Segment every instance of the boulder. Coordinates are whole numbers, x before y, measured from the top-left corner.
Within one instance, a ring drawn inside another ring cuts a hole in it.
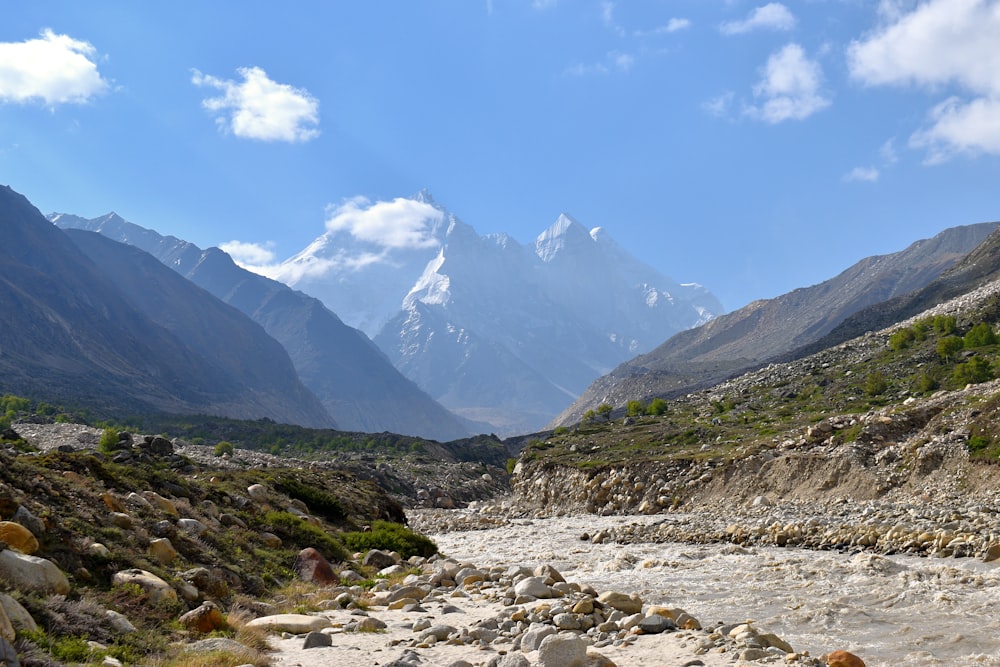
[[[229,587],[224,578],[204,567],[196,567],[181,573],[181,579],[187,583],[194,586],[200,594],[213,598],[219,599],[228,597],[229,593]]]
[[[657,614],[653,614],[642,619],[638,624],[638,628],[645,634],[659,634],[668,631],[672,631],[677,629],[676,624],[671,620],[665,616]]]
[[[226,628],[226,621],[221,611],[218,606],[211,602],[205,602],[201,606],[182,615],[179,619],[180,624],[189,629],[205,634]]]
[[[545,577],[535,576],[530,577],[526,577],[515,584],[514,589],[516,595],[521,596],[530,596],[536,598],[550,598],[554,597],[553,590],[547,585]]]
[[[4,608],[0,605],[0,639],[4,639],[13,642],[16,636],[15,630],[11,621],[8,617]]]
[[[11,518],[12,521],[21,525],[28,529],[33,535],[42,535],[45,531],[45,527],[44,522],[33,514],[25,507],[21,504],[17,509]]]
[[[331,586],[338,585],[340,581],[339,575],[335,572],[330,564],[319,551],[311,546],[300,551],[293,566],[301,579],[322,586]]]
[[[327,647],[332,646],[332,637],[328,634],[321,632],[314,631],[308,633],[305,638],[302,649],[307,649]]]
[[[20,667],[20,662],[12,645],[5,639],[0,636],[0,667]]]
[[[287,632],[291,634],[305,634],[315,631],[320,631],[331,626],[330,620],[324,617],[301,614],[278,614],[276,615],[266,616],[249,621],[245,627],[262,629],[275,633]]]
[[[0,542],[4,542],[10,547],[24,554],[31,555],[35,554],[39,548],[38,540],[30,530],[21,524],[10,521],[0,521]]]
[[[170,500],[153,491],[144,491],[142,496],[152,507],[164,513],[175,517],[179,515],[176,505]]]
[[[136,628],[129,620],[126,616],[118,612],[111,610],[105,610],[105,617],[110,627],[120,634],[128,634],[136,632]]]
[[[509,654],[496,656],[488,663],[488,667],[531,667],[530,661],[523,655],[519,653],[507,653]]]
[[[544,638],[538,650],[537,667],[575,667],[584,663],[587,658],[586,648],[587,644],[575,634],[562,633]]]
[[[397,564],[398,560],[387,552],[381,550],[373,549],[365,554],[362,562],[363,564],[380,570]]]
[[[553,626],[540,624],[535,625],[533,624],[521,637],[520,647],[522,652],[529,652],[537,650],[546,638],[557,633],[557,631]]]
[[[199,537],[208,531],[208,526],[202,522],[192,518],[182,518],[177,521],[177,526],[188,534]]]
[[[827,664],[831,667],[865,667],[865,663],[857,656],[849,652],[841,650],[838,650],[831,653],[827,656]]]
[[[637,594],[633,593],[629,595],[619,592],[607,591],[599,596],[598,600],[603,604],[627,614],[633,614],[641,612],[643,602]]]
[[[33,632],[38,630],[38,626],[30,614],[19,602],[9,595],[0,593],[0,608],[6,615],[15,630],[21,629]]]
[[[155,539],[150,542],[148,549],[148,554],[164,565],[168,564],[178,557],[178,553],[168,538],[164,537]]]
[[[268,494],[267,489],[264,485],[257,483],[259,484],[254,484],[247,487],[247,492],[251,499],[258,503],[263,503],[267,501]]]
[[[112,585],[134,584],[139,586],[149,597],[151,602],[155,604],[165,601],[177,601],[177,593],[168,583],[156,575],[144,570],[133,568],[115,573],[112,578]]]
[[[15,590],[26,591],[34,591],[47,594],[57,594],[64,595],[70,592],[70,585],[66,576],[54,563],[48,560],[7,549],[0,552],[0,579],[5,579]]]

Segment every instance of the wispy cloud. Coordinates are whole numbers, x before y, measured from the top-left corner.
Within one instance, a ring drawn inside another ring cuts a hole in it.
[[[719,26],[720,32],[725,35],[733,35],[746,33],[761,29],[781,31],[788,31],[795,27],[796,19],[790,10],[783,3],[773,2],[755,8],[745,19],[723,23]]]
[[[732,107],[735,96],[732,91],[728,91],[703,103],[701,106],[704,111],[713,116],[721,118],[727,116]]]
[[[614,16],[615,9],[617,3],[610,0],[605,0],[601,3],[602,15],[602,21],[606,28],[607,28],[619,36],[625,36],[626,32],[624,28],[618,24]]]
[[[880,174],[879,169],[871,166],[863,167],[858,166],[852,169],[851,171],[844,175],[843,180],[847,182],[864,182],[873,183],[878,181]]]
[[[774,124],[789,120],[802,120],[830,105],[830,101],[822,92],[822,71],[819,63],[808,58],[800,45],[792,43],[771,55],[762,71],[762,78],[752,89],[758,103],[747,108],[744,112],[753,117]]]
[[[263,244],[235,240],[220,244],[219,248],[231,256],[236,263],[242,266],[248,265],[259,266],[272,264],[276,258],[273,250],[274,242],[268,242]]]
[[[588,64],[578,63],[565,69],[565,73],[574,76],[585,76],[597,74],[608,74],[614,71],[627,72],[631,70],[635,63],[635,58],[633,55],[616,51],[611,51],[606,54],[604,61]]]
[[[638,30],[633,34],[637,37],[664,35],[675,33],[692,28],[692,23],[689,19],[674,17],[665,24],[649,30]]]
[[[81,104],[109,89],[109,84],[100,74],[95,60],[96,50],[89,42],[78,40],[45,28],[39,38],[25,41],[0,43],[0,102],[27,103],[37,100],[50,107],[66,103]]]
[[[332,232],[345,231],[358,239],[387,248],[429,248],[440,244],[434,234],[437,227],[444,219],[444,214],[429,203],[405,198],[397,198],[389,202],[383,201],[373,203],[364,197],[356,197],[329,209],[326,224],[327,230]]]
[[[271,80],[263,69],[255,67],[237,69],[241,82],[222,79],[193,70],[192,81],[195,85],[214,88],[223,92],[222,96],[205,99],[202,104],[208,110],[216,113],[219,126],[239,137],[267,141],[304,142],[318,137],[319,103],[308,91]]]
[[[1000,153],[1000,51],[997,47],[997,36],[1000,32],[1000,4],[994,0],[929,0],[915,7],[894,2],[883,2],[879,9],[885,23],[872,34],[851,44],[847,52],[849,68],[853,78],[868,86],[913,86],[935,91],[945,87],[953,87],[966,95],[954,94],[935,105],[928,112],[926,125],[910,137],[909,146],[926,151],[926,162],[935,163],[945,161],[959,154]]]

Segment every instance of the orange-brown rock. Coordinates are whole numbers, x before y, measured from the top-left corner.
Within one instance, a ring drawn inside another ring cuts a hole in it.
[[[26,555],[33,555],[38,551],[39,547],[38,539],[30,531],[19,523],[8,521],[0,521],[0,541],[5,543],[10,547]]]
[[[211,602],[206,602],[199,607],[182,615],[178,620],[183,626],[201,633],[207,633],[226,628],[226,622],[221,611],[218,606]]]
[[[830,653],[827,657],[827,664],[831,667],[866,667],[862,659],[855,655],[846,651],[840,650]]]
[[[296,571],[303,580],[322,586],[339,585],[340,578],[329,563],[316,548],[309,547],[299,552],[294,566]]]

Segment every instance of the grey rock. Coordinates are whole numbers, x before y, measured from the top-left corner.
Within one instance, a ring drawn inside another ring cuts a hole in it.
[[[12,645],[5,639],[0,636],[0,667],[20,667],[20,662]]]
[[[330,635],[322,632],[313,631],[308,633],[305,637],[303,645],[303,649],[319,648],[332,646],[332,639]]]
[[[458,631],[455,627],[443,624],[439,624],[430,627],[421,634],[420,638],[423,639],[430,637],[434,637],[438,641],[444,641],[451,635],[457,633]]]
[[[574,635],[561,633],[547,637],[543,640],[538,650],[538,658],[537,663],[538,667],[575,667],[582,664],[587,658],[585,641]]]
[[[659,634],[668,631],[673,631],[677,629],[676,625],[671,619],[655,614],[646,617],[639,621],[638,626],[644,634]]]
[[[542,642],[548,637],[556,634],[557,630],[553,626],[537,624],[530,627],[521,637],[520,647],[522,651],[527,652],[538,650]]]
[[[553,591],[546,583],[546,578],[538,576],[532,576],[523,579],[515,584],[514,589],[515,593],[519,596],[530,596],[536,598],[549,598],[553,597]]]
[[[398,563],[397,559],[385,551],[373,549],[366,554],[363,559],[363,564],[381,570],[395,565]]]
[[[44,522],[29,511],[29,510],[22,505],[20,505],[10,520],[23,526],[36,536],[41,536],[46,532]]]
[[[500,656],[496,656],[488,663],[488,667],[532,667],[530,662],[522,653],[510,653]]]

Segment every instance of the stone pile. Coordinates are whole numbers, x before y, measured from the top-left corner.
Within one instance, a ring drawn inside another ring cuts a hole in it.
[[[317,636],[385,630],[387,623],[378,616],[388,617],[394,611],[405,611],[410,638],[390,640],[389,647],[401,650],[399,658],[387,664],[397,667],[415,667],[424,663],[420,651],[443,646],[473,647],[486,653],[490,667],[563,667],[569,665],[613,667],[614,663],[599,651],[606,647],[627,648],[641,637],[678,632],[694,654],[726,654],[746,662],[772,662],[808,666],[824,664],[817,659],[794,651],[786,642],[747,623],[703,628],[700,622],[682,609],[645,604],[637,594],[614,591],[599,592],[587,585],[566,581],[556,569],[546,564],[532,569],[520,566],[483,568],[436,556],[429,559],[414,557],[383,569],[375,586],[368,591],[359,586],[329,587],[321,592],[330,609],[306,615],[275,615],[251,620],[251,625],[280,632],[304,635],[303,647],[319,650],[347,640]],[[498,612],[463,624],[457,621],[463,618],[461,605],[475,601],[490,604]],[[455,660],[455,666],[469,663]]]

